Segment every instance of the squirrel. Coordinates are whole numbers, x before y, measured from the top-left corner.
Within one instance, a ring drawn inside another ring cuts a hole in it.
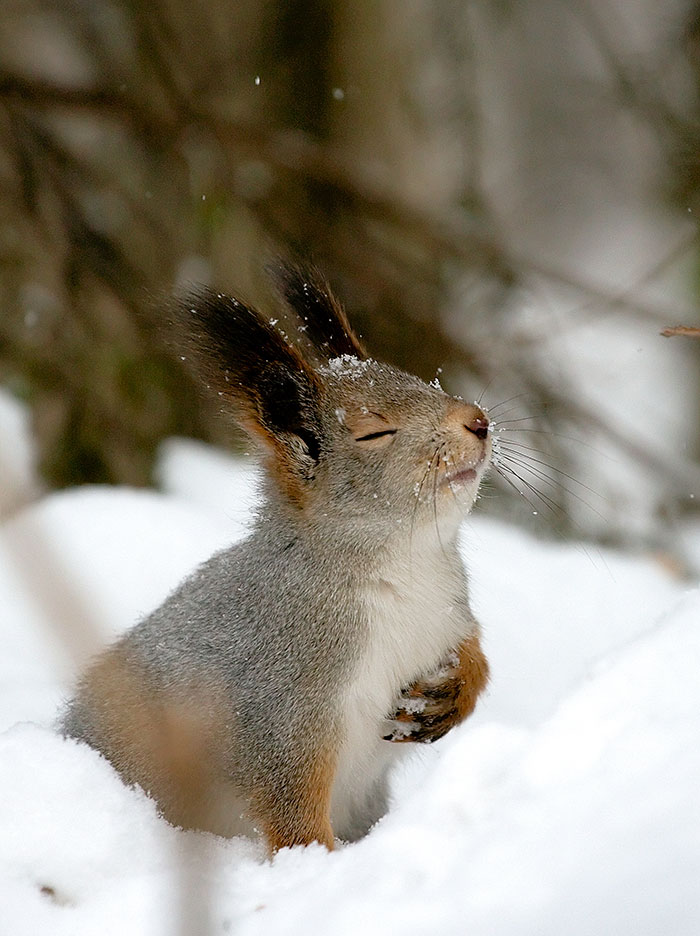
[[[262,835],[271,854],[288,845],[356,841],[387,811],[387,773],[411,742],[434,742],[470,714],[488,680],[488,664],[480,645],[480,628],[470,609],[467,576],[456,546],[459,526],[475,499],[491,453],[491,426],[484,410],[396,368],[370,359],[320,273],[279,263],[275,272],[276,287],[298,331],[293,340],[276,322],[234,298],[199,287],[172,307],[172,326],[197,374],[259,447],[263,463],[262,502],[249,537],[211,557],[171,593],[164,603],[103,652],[84,674],[59,723],[63,734],[91,745],[111,762],[125,782],[147,791],[171,824],[226,835]]]

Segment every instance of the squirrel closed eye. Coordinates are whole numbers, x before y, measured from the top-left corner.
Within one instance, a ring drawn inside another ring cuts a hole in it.
[[[398,430],[395,426],[389,424],[385,418],[378,414],[361,415],[358,419],[347,424],[357,443],[365,444],[371,447],[381,447],[390,443]]]
[[[137,784],[154,797],[164,817],[176,825],[228,835],[262,833],[270,850],[318,841],[332,849],[335,838],[351,841],[365,834],[387,808],[387,773],[411,744],[436,740],[471,712],[489,677],[478,625],[470,609],[467,580],[457,548],[458,526],[472,505],[492,451],[487,413],[401,370],[369,358],[328,286],[317,272],[279,263],[272,273],[291,328],[235,298],[197,287],[168,312],[173,341],[218,405],[247,432],[257,447],[263,469],[262,502],[250,536],[208,559],[155,610],[99,656],[83,676],[61,720],[61,730],[103,752],[128,784]]]

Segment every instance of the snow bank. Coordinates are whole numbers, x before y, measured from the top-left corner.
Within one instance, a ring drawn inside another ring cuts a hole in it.
[[[415,932],[493,936],[615,934],[694,936],[700,931],[700,812],[700,590],[685,588],[648,560],[539,542],[519,531],[474,516],[465,529],[464,546],[493,669],[493,682],[475,717],[434,747],[420,748],[395,783],[395,806],[364,841],[329,854],[319,847],[284,851],[268,863],[255,843],[187,833],[167,827],[143,793],[125,788],[106,761],[86,747],[57,738],[47,726],[86,654],[154,606],[189,568],[226,542],[243,535],[254,486],[249,469],[193,443],[170,442],[159,468],[163,494],[92,488],[52,496],[8,520],[0,530],[0,618],[4,651],[0,658],[0,717],[3,725],[29,719],[0,735],[0,930],[8,936],[122,934],[338,934]]]
[[[46,723],[52,720],[62,692],[89,657],[115,635],[157,606],[189,570],[244,531],[231,522],[215,522],[184,502],[149,491],[88,487],[54,494],[14,516],[0,528],[0,618],[3,636],[3,652],[0,656],[0,728],[24,718]]]

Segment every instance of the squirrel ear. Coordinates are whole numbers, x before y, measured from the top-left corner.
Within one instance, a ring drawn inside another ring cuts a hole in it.
[[[276,453],[284,468],[309,475],[309,462],[316,463],[320,448],[320,427],[318,417],[318,404],[321,387],[318,376],[274,326],[257,312],[234,298],[200,288],[180,300],[173,309],[174,322],[183,338],[185,355],[199,376],[204,378],[207,386],[233,407],[239,422],[246,431]]]
[[[362,345],[353,332],[345,312],[321,274],[315,269],[304,270],[297,266],[280,261],[268,268],[275,284],[286,303],[301,321],[301,326],[310,342],[325,360],[344,355],[350,355],[363,359],[367,357]]]

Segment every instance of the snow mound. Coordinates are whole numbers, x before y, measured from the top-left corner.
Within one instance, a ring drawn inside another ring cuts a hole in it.
[[[696,935],[700,915],[700,820],[697,791],[700,780],[700,681],[700,591],[689,595],[652,630],[605,661],[537,730],[492,723],[458,730],[421,767],[421,781],[363,842],[328,855],[321,847],[283,852],[268,864],[253,843],[177,832],[157,817],[152,803],[142,792],[125,789],[106,761],[88,748],[29,725],[14,727],[0,739],[0,893],[11,934],[155,934],[181,932],[183,911],[194,933],[264,934],[275,933],[397,933],[406,931],[557,936],[608,933]]]
[[[242,525],[205,516],[189,503],[148,491],[101,487],[86,487],[53,494],[16,515],[0,527],[0,618],[4,648],[0,658],[0,729],[24,718],[47,724],[54,716],[58,702],[70,682],[89,657],[119,633],[156,607],[188,572],[214,552],[245,534]]]

